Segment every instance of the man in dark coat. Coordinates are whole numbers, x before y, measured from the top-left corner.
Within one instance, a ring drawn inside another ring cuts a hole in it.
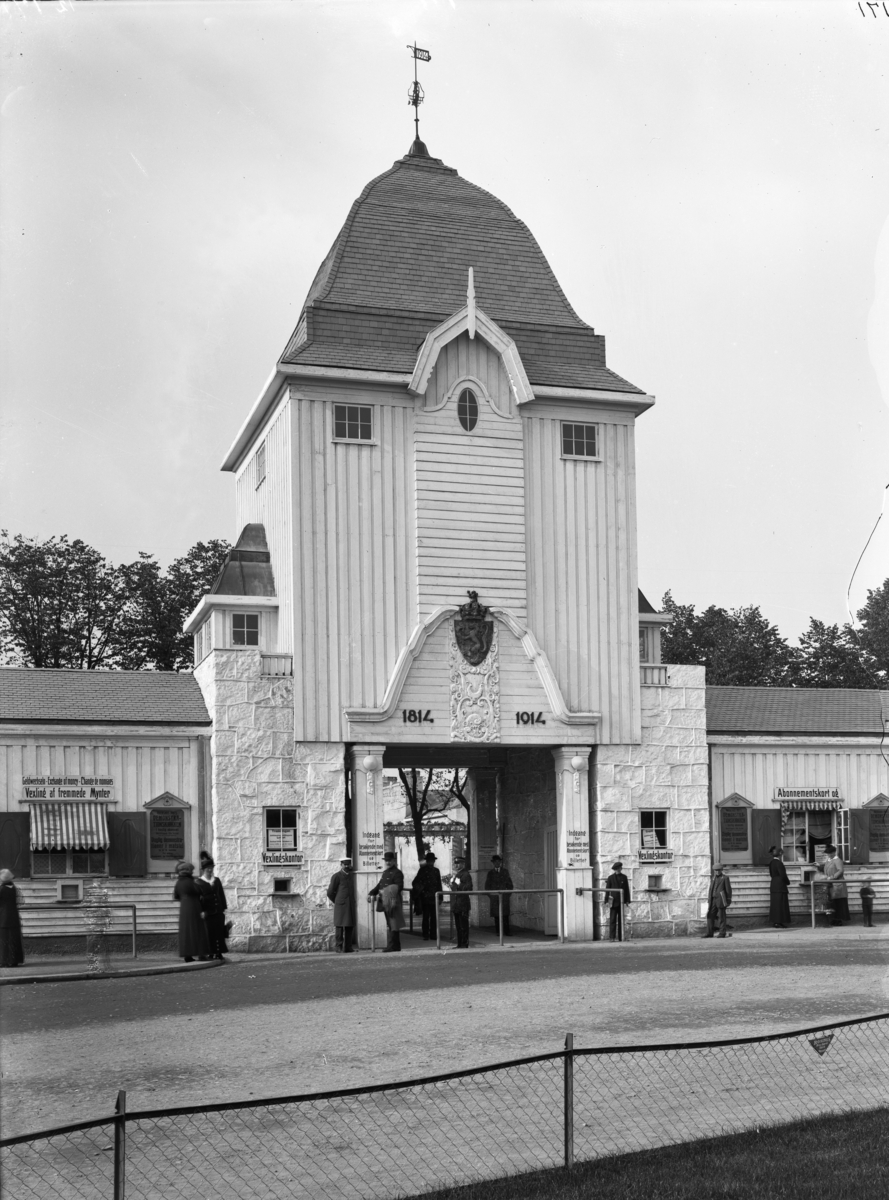
[[[423,940],[435,940],[437,936],[436,907],[436,893],[443,890],[441,874],[435,865],[437,856],[431,851],[425,854],[425,863],[419,869],[412,883],[412,888],[419,901],[422,918],[422,932]]]
[[[227,909],[227,902],[222,883],[214,874],[215,864],[213,858],[202,852],[201,859],[201,876],[194,881],[201,898],[201,906],[205,922],[210,954],[212,958],[224,961],[224,954],[227,950],[225,931],[225,913]]]
[[[487,873],[484,890],[492,892],[510,892],[515,888],[508,871],[503,864],[502,855],[496,854],[492,856],[492,867]],[[494,921],[495,932],[499,937],[500,907],[501,896],[492,894],[489,901],[490,905],[490,914]],[[511,899],[510,895],[503,895],[502,900],[503,926],[504,936],[511,936],[510,927],[510,907]]]
[[[713,869],[714,875],[710,885],[708,896],[707,923],[707,933],[702,936],[712,939],[717,922],[719,926],[718,938],[732,937],[731,933],[727,933],[727,908],[732,900],[732,892],[730,880],[724,873],[724,865],[716,862]]]
[[[609,941],[623,940],[623,933],[624,925],[622,907],[631,904],[630,884],[627,877],[622,873],[622,861],[615,861],[612,866],[612,873],[606,881],[606,907],[610,905]]]
[[[404,877],[397,865],[397,855],[392,851],[386,851],[383,856],[386,866],[376,886],[368,892],[368,896],[379,896],[385,913],[387,928],[387,944],[383,952],[401,952],[400,931],[405,926],[401,906],[401,893],[404,888]]]
[[[770,899],[769,920],[775,928],[787,928],[791,922],[789,904],[789,880],[780,849],[774,846],[769,851],[771,856],[769,864],[770,886]]]
[[[469,948],[469,930],[470,898],[460,893],[473,891],[473,882],[471,874],[466,867],[465,856],[456,856],[454,860],[455,872],[450,882],[451,900],[451,907],[456,931],[457,943],[457,948]]]
[[[352,860],[348,856],[340,859],[340,870],[332,876],[327,892],[328,899],[334,904],[335,947],[336,953],[347,953],[352,952],[353,931],[355,923],[355,880],[352,871]]]

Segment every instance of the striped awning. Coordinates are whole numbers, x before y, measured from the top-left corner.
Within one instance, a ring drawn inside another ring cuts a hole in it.
[[[47,850],[53,848],[108,849],[109,840],[105,805],[100,803],[81,802],[60,803],[35,803],[31,805],[31,849],[36,850]]]
[[[839,810],[843,808],[843,800],[811,800],[799,799],[797,800],[781,801],[781,809],[789,811],[835,810]]]

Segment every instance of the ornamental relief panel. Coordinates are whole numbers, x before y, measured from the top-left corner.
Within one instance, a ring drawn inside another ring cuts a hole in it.
[[[455,626],[459,622],[449,622],[449,672],[451,741],[498,742],[500,738],[500,704],[499,649],[497,621],[491,623],[490,646],[481,661],[474,664],[465,657],[458,643]]]

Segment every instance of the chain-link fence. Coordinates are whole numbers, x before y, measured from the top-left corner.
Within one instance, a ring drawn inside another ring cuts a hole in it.
[[[48,1200],[55,1198],[158,1200],[212,1192],[222,1198],[366,1200],[418,1194],[431,1189],[790,1121],[827,1112],[870,1109],[889,1103],[889,1013],[864,1019],[766,1037],[698,1043],[574,1050],[570,1034],[564,1051],[411,1082],[296,1097],[125,1114],[123,1094],[119,1095],[117,1116],[0,1143],[4,1196],[9,1200]]]

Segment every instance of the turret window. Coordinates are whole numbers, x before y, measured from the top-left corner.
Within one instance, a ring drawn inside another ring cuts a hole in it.
[[[373,410],[371,406],[334,404],[334,436],[336,440],[359,441],[372,441],[373,435]]]
[[[461,392],[458,399],[457,412],[459,421],[464,430],[471,432],[477,424],[479,415],[479,410],[477,398],[471,389],[465,388]]]
[[[232,646],[259,646],[259,613],[233,613],[232,618]]]
[[[562,422],[562,457],[598,459],[598,426],[594,424],[586,424]]]

